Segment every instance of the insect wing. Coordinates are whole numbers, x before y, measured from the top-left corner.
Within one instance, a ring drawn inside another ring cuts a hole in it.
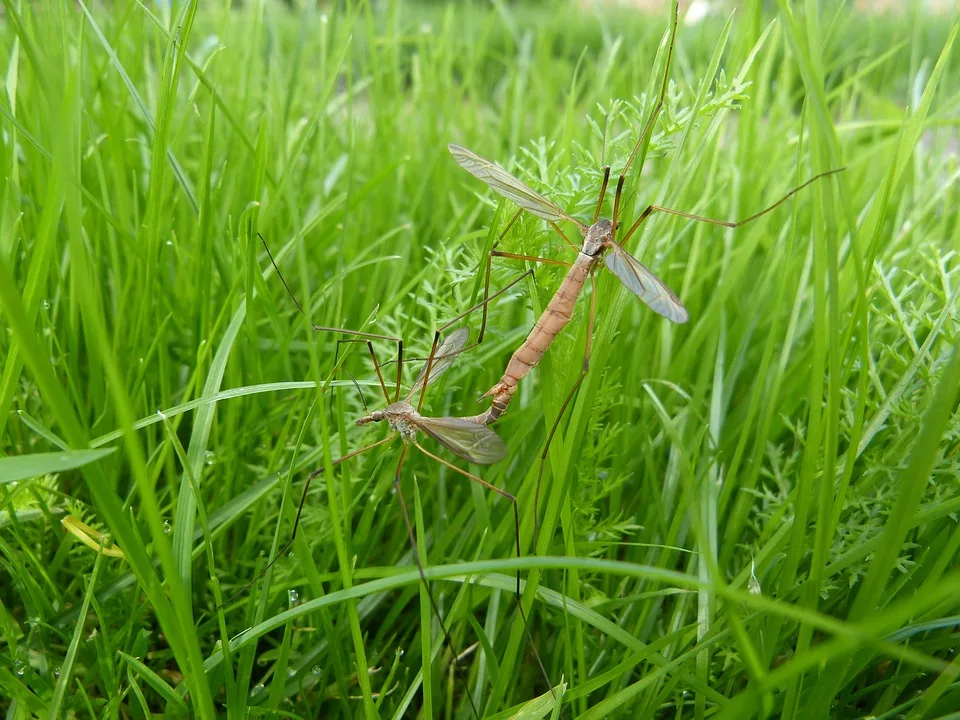
[[[688,318],[688,313],[675,293],[652,272],[617,244],[612,244],[611,252],[605,259],[606,266],[620,281],[654,311],[672,321],[678,323],[685,323]]]
[[[442,445],[460,457],[473,463],[484,465],[495,463],[507,456],[508,450],[502,439],[492,430],[484,425],[460,418],[449,417],[437,418],[419,417],[417,423],[421,429]]]
[[[447,370],[464,347],[469,336],[469,329],[462,327],[446,337],[436,351],[430,370],[429,383],[431,383]],[[424,384],[428,362],[422,368],[408,395],[408,401]]]
[[[549,221],[568,220],[583,228],[582,224],[522,182],[511,175],[500,166],[477,155],[471,151],[458,145],[451,144],[447,147],[455,159],[463,168],[502,195],[530,213]]]

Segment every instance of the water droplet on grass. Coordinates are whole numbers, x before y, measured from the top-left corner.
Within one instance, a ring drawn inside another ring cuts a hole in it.
[[[312,669],[312,674],[317,675],[321,674],[321,669],[320,665],[314,665]]]
[[[297,604],[299,599],[299,595],[298,591],[294,589],[290,589],[288,592],[289,603],[291,607]]]
[[[166,519],[163,524],[163,530],[164,534],[168,534],[171,532],[172,528],[172,524],[170,520]]]

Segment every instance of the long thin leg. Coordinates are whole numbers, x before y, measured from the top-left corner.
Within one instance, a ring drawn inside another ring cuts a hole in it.
[[[604,168],[604,176],[593,220],[594,225],[598,221],[602,207],[605,194],[608,185],[611,169],[609,165]]]
[[[434,361],[438,359],[436,355],[442,333],[450,327],[478,309],[482,308],[481,328],[476,342],[459,350],[457,354],[465,353],[481,344],[485,330],[489,303],[512,288],[525,278],[534,274],[532,269],[526,271],[492,295],[489,294],[489,286],[492,257],[496,256],[564,266],[571,264],[563,261],[491,250],[488,255],[484,289],[484,299],[467,310],[447,322],[436,330],[430,354],[426,360],[427,364],[416,410],[421,410]]]
[[[616,230],[618,226],[618,222],[620,210],[622,193],[625,181],[625,175],[621,175],[618,180],[617,188],[615,196],[612,232],[613,236],[616,237]]]
[[[334,368],[335,370],[339,363],[339,352],[341,344],[358,343],[366,343],[369,352],[385,399],[388,404],[391,402],[389,391],[388,391],[381,371],[382,365],[377,359],[376,354],[371,341],[357,338],[347,338],[343,339],[338,339],[336,345]]]
[[[520,216],[522,215],[523,209],[519,209],[514,215],[501,233],[497,240],[491,248],[491,252],[495,250],[507,233],[512,227]],[[549,222],[552,227],[561,237],[567,245],[575,251],[579,251],[579,247],[570,240],[555,222]],[[606,180],[603,186],[606,187]]]
[[[524,260],[536,263],[567,266],[571,264],[564,261],[505,252],[496,250],[496,244],[487,255],[484,284],[484,299],[479,303],[483,308],[481,319],[481,326],[478,338],[478,344],[482,342],[485,331],[487,319],[487,311],[489,299],[489,290],[492,267],[492,261],[493,257],[500,257],[508,259]],[[557,226],[556,230],[565,238]]]
[[[496,249],[507,233],[522,214],[523,210],[518,209],[491,248],[487,256],[484,283],[484,301],[480,301],[483,306],[480,330],[477,343],[482,343],[487,319],[487,301],[489,297],[489,290],[493,257],[501,257],[513,259],[519,259],[546,264],[558,264],[569,265],[562,261],[503,252]],[[579,251],[579,248],[570,241],[559,226],[554,221],[549,224],[573,250]]]
[[[484,286],[484,298],[488,298],[491,273],[492,256],[516,259],[520,259],[549,264],[566,264],[559,261],[531,256],[505,253],[496,249],[509,231],[523,213],[523,209],[518,209],[512,217],[491,248],[487,256]],[[567,245],[577,251],[579,248],[571,242],[555,222],[550,222],[551,226],[561,237]],[[478,338],[478,343],[482,341],[485,329],[487,316],[486,303],[484,305],[480,332]]]
[[[484,299],[445,323],[436,330],[429,355],[425,358],[407,358],[408,362],[418,360],[425,361],[427,365],[424,371],[424,382],[421,387],[417,407],[418,412],[422,407],[428,386],[431,371],[436,360],[440,359],[436,354],[439,346],[442,334],[450,327],[477,310],[482,308],[483,312],[480,330],[477,341],[458,350],[457,355],[467,352],[481,344],[485,330],[488,305],[494,300],[507,292],[527,277],[533,275],[533,269],[525,271],[495,293],[489,294],[490,269],[491,257],[496,256],[564,266],[571,265],[565,261],[493,251],[488,255],[484,294]],[[346,339],[339,342],[363,342],[360,340],[352,340]],[[371,353],[376,368],[377,362],[371,346]],[[394,361],[388,361],[380,366],[389,364]]]
[[[585,346],[584,358],[580,374],[562,404],[555,420],[548,434],[545,446],[541,455],[538,472],[535,494],[534,525],[534,539],[533,548],[537,546],[539,526],[538,520],[539,516],[539,500],[544,466],[551,444],[562,418],[572,399],[579,388],[588,370],[596,312],[596,290],[594,277],[591,273],[591,299]]]
[[[515,213],[504,229],[501,233],[497,240],[494,244],[494,248],[502,241],[505,236],[520,217],[524,209],[520,208]]]
[[[517,558],[521,557],[521,551],[519,525],[519,505],[515,496],[504,490],[463,469],[423,448],[418,442],[414,441],[414,445],[425,455],[486,488],[495,492],[512,502],[515,524],[515,534]],[[522,603],[520,573],[519,569],[516,574],[516,598],[519,611],[523,621],[528,640],[535,655],[537,662],[551,692],[553,694],[553,686],[534,642],[530,634],[527,618]]]
[[[490,256],[503,257],[501,258],[524,260],[544,264],[548,264],[567,267],[571,267],[572,263],[554,259],[550,259],[527,255],[510,253],[501,251],[491,251]]]
[[[402,493],[400,480],[402,468],[408,446],[406,442],[401,452],[394,481],[394,487],[400,503],[413,554],[421,580],[426,588],[432,610],[438,621],[446,643],[451,652],[454,663],[459,666],[459,654],[449,634],[446,629],[441,615],[431,592],[420,560],[419,549],[413,527],[405,500]],[[467,685],[466,690],[475,718],[481,717]]]
[[[424,380],[417,406],[417,411],[421,409],[430,377],[431,370],[436,357],[436,353],[442,333],[451,326],[466,317],[479,308],[483,308],[485,322],[487,305],[493,300],[507,292],[525,278],[533,274],[533,270],[528,270],[492,295],[485,296],[484,300],[465,311],[449,321],[436,330],[430,354],[427,359],[427,363],[424,375]],[[458,355],[479,345],[479,341],[458,351]],[[481,327],[481,338],[483,330]]]
[[[656,205],[650,205],[644,210],[622,239],[621,244],[625,244],[647,217],[656,212],[660,212],[675,215],[691,220],[704,222],[730,228],[736,228],[751,222],[772,211],[792,196],[819,179],[844,171],[847,167],[842,167],[817,174],[802,184],[796,187],[770,206],[744,219],[737,221],[728,221],[713,219]]]
[[[227,605],[240,595],[244,593],[254,584],[265,575],[268,570],[282,557],[294,542],[302,513],[312,480],[324,472],[325,467],[320,467],[307,477],[298,507],[292,532],[288,541],[281,547],[277,553],[255,577],[227,600],[222,603],[220,607]],[[396,438],[396,433],[391,433],[388,437],[347,454],[332,462],[330,467],[335,467],[343,462],[384,444]]]
[[[580,248],[569,239],[556,222],[550,221],[549,223],[556,233],[557,232],[566,244],[568,246],[575,252],[579,252]]]
[[[398,365],[394,403],[399,399],[402,376],[403,356],[403,338],[392,336],[317,325],[310,321],[313,331],[338,333],[371,340],[383,340],[397,343],[398,351]],[[264,248],[274,268],[284,287],[300,312],[309,319],[302,305],[293,292],[280,270],[263,236],[258,233]],[[389,403],[389,395],[386,399]]]

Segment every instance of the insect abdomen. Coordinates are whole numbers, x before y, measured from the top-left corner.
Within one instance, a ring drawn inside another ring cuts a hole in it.
[[[573,315],[575,305],[595,258],[580,252],[575,263],[568,272],[553,298],[524,342],[512,356],[501,380],[505,385],[514,385],[535,367],[561,330],[568,324]]]

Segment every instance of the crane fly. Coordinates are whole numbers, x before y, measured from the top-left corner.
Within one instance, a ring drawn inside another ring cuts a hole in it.
[[[430,353],[406,396],[401,400],[399,394],[402,372],[402,340],[396,337],[327,327],[311,324],[314,330],[347,334],[350,338],[339,342],[364,342],[368,347],[386,405],[383,409],[372,411],[355,421],[359,427],[372,423],[386,422],[390,429],[388,436],[342,456],[329,464],[332,468],[376,448],[385,446],[400,437],[402,441],[393,486],[399,501],[412,552],[421,580],[426,588],[432,609],[456,665],[459,655],[446,628],[425,576],[413,525],[400,483],[403,466],[409,450],[413,447],[432,460],[500,495],[511,503],[515,527],[515,545],[518,557],[521,553],[519,525],[519,505],[515,496],[432,452],[419,443],[418,436],[421,432],[460,458],[477,465],[491,465],[504,459],[509,452],[502,439],[489,427],[461,417],[430,417],[420,413],[427,387],[449,369],[457,357],[479,344],[468,345],[469,329],[462,326],[443,338],[443,333],[452,325],[504,293],[533,271],[528,271],[496,293],[440,327],[436,332]],[[379,362],[372,343],[375,339],[396,341],[398,345],[398,368],[396,389],[391,402],[391,392],[384,380],[381,369],[386,363]],[[293,544],[312,480],[325,472],[322,466],[307,476],[298,506],[290,538],[254,579],[243,588],[240,593],[262,577]],[[529,633],[526,615],[521,602],[520,572],[516,573],[516,601],[536,660],[552,694],[553,687],[539,653]],[[284,278],[261,235],[264,248],[284,287],[302,314],[306,313]],[[467,694],[475,716],[480,717],[468,688]],[[419,398],[414,406],[414,398],[419,392]]]
[[[675,323],[686,323],[688,313],[678,296],[656,275],[625,249],[626,243],[648,217],[658,212],[731,228],[742,226],[770,212],[793,195],[817,180],[845,169],[834,169],[818,174],[792,190],[772,205],[739,222],[718,220],[657,205],[648,205],[618,242],[622,195],[627,174],[640,149],[649,136],[663,107],[674,47],[678,10],[675,2],[669,36],[664,75],[657,101],[618,179],[612,219],[600,218],[611,171],[606,165],[592,221],[589,225],[560,208],[498,165],[459,145],[449,144],[448,149],[460,166],[520,208],[501,235],[500,240],[524,211],[544,220],[573,248],[577,248],[560,229],[559,222],[575,224],[583,239],[574,263],[502,252],[492,248],[487,259],[485,293],[489,290],[490,264],[494,256],[570,267],[567,275],[528,336],[511,357],[501,378],[483,397],[491,397],[491,404],[485,412],[470,418],[474,422],[487,425],[496,421],[506,412],[519,383],[537,364],[557,336],[571,320],[576,302],[589,277],[592,289],[584,358],[581,372],[564,401],[548,435],[540,460],[535,501],[535,519],[538,513],[541,476],[549,447],[567,408],[588,371],[596,309],[595,270],[603,263],[621,283],[653,311]],[[481,323],[481,341],[485,323]]]

